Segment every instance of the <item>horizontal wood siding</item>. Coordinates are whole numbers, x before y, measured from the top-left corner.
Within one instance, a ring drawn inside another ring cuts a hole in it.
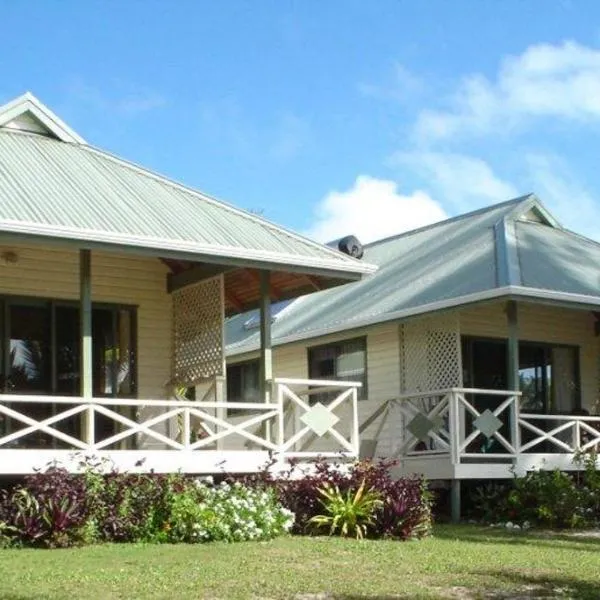
[[[598,339],[594,332],[594,317],[590,311],[578,310],[519,302],[518,307],[519,336],[522,340],[580,346],[580,362],[582,393],[582,405],[590,410],[598,399],[599,381],[598,375],[599,368]],[[460,313],[461,334],[473,336],[507,338],[507,326],[503,303],[494,303],[463,309]]]
[[[165,385],[170,377],[171,333],[171,298],[166,292],[166,266],[156,259],[120,254],[92,252],[92,301],[97,302],[117,303],[137,306],[138,346],[137,366],[138,370],[138,397],[146,399],[161,399],[166,397]],[[79,251],[47,246],[29,245],[0,245],[0,252],[15,252],[17,259],[15,263],[0,261],[0,293],[7,294],[69,300],[79,300]]]
[[[308,379],[308,347],[315,345],[332,343],[367,335],[367,398],[358,401],[359,419],[361,424],[386,400],[397,396],[399,392],[399,345],[398,326],[394,324],[381,324],[364,330],[348,332],[344,335],[334,335],[321,337],[308,343],[302,342],[275,347],[273,353],[273,369],[274,377],[295,378]],[[316,451],[339,450],[338,444],[326,436],[312,444],[310,450]],[[348,403],[347,408],[335,411],[342,421],[337,427],[342,433],[349,432],[351,421]],[[378,423],[376,422],[361,434],[361,440],[370,440],[376,431]],[[393,437],[393,432],[384,430],[380,436],[381,440]],[[287,433],[291,433],[293,427],[290,423]],[[242,360],[247,360],[253,356],[245,355]],[[231,364],[237,361],[231,360]]]

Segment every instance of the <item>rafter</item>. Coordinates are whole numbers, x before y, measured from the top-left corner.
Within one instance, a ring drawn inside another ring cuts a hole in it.
[[[270,279],[269,284],[269,288],[271,297],[275,300],[280,300],[283,295],[282,291],[275,285],[274,285]],[[251,269],[246,269],[246,271],[256,284],[260,285],[261,280],[259,271]]]

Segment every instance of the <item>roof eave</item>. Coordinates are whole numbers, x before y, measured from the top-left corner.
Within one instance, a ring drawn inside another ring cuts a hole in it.
[[[102,231],[77,229],[14,221],[2,221],[0,225],[0,235],[20,241],[24,239],[46,241],[50,239],[63,244],[94,249],[114,250],[118,249],[158,257],[209,263],[271,270],[277,268],[292,272],[297,272],[341,279],[345,281],[354,281],[377,271],[377,266],[346,257],[335,260],[237,247],[214,246],[207,244],[177,240],[153,238]]]
[[[551,304],[558,304],[583,309],[600,307],[600,297],[520,286],[504,286],[453,298],[393,312],[382,315],[376,315],[310,331],[306,331],[273,339],[273,346],[278,346],[358,329],[392,321],[415,317],[430,313],[437,312],[471,304],[502,299],[529,299]],[[259,349],[256,343],[249,344],[239,343],[236,348],[226,349],[226,357],[237,357],[255,352]]]

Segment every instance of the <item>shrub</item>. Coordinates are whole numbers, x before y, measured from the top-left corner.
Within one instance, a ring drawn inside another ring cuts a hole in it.
[[[322,497],[321,502],[326,513],[314,516],[308,522],[318,527],[328,527],[330,535],[338,533],[344,537],[353,536],[361,540],[367,533],[367,528],[373,528],[377,510],[384,505],[376,491],[365,488],[364,480],[357,491],[347,490],[345,494],[341,492],[338,486],[326,485],[319,491]]]
[[[577,462],[584,467],[583,472],[574,475],[556,470],[551,471],[535,470],[514,479],[510,485],[486,484],[476,488],[471,496],[474,514],[477,518],[493,523],[510,522],[521,525],[527,522],[541,527],[564,528],[597,527],[600,523],[600,473],[596,466],[596,453],[588,453],[577,458]]]
[[[23,485],[11,490],[3,490],[0,499],[0,521],[13,532],[15,541],[30,545],[52,547],[61,547],[79,544],[85,541],[85,524],[89,513],[86,499],[85,484],[81,477],[70,474],[62,468],[52,467],[43,473],[38,473],[26,477]]]
[[[213,487],[204,482],[180,475],[133,474],[113,473],[105,475],[89,467],[82,475],[69,474],[66,470],[54,467],[46,471],[27,477],[24,483],[0,495],[0,546],[11,544],[48,547],[64,547],[97,542],[197,542],[217,540],[232,541],[270,539],[290,529],[294,516],[278,504],[274,491],[249,489],[239,484]]]
[[[322,512],[321,495],[319,491],[327,486],[337,486],[342,494],[351,491],[356,492],[364,482],[366,488],[372,490],[378,494],[383,504],[378,508],[374,522],[367,530],[368,537],[385,537],[402,539],[423,537],[431,532],[431,498],[424,480],[418,477],[410,477],[393,479],[389,470],[395,465],[395,461],[381,461],[375,462],[368,460],[357,462],[349,466],[342,466],[322,461],[315,462],[312,473],[298,477],[298,470],[294,467],[277,477],[272,476],[266,468],[262,473],[243,479],[247,483],[254,486],[274,489],[281,504],[295,514],[296,519],[292,532],[298,534],[312,533],[313,529],[310,524],[310,520]]]
[[[273,490],[255,489],[245,486],[240,482],[229,483],[224,481],[218,486],[212,486],[197,480],[194,485],[175,495],[171,499],[170,513],[166,528],[168,532],[167,539],[174,542],[187,542],[268,540],[287,532],[293,526],[294,515],[278,503]]]

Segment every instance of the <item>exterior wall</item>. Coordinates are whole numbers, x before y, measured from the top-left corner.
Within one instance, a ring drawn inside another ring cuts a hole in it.
[[[590,411],[598,400],[599,380],[599,341],[594,332],[594,318],[591,312],[543,305],[518,302],[519,339],[530,341],[575,345],[580,347],[580,367],[582,394],[582,405]],[[507,338],[507,325],[503,302],[464,308],[460,313],[461,334],[484,337]]]
[[[367,336],[367,397],[358,402],[359,420],[361,424],[386,400],[396,397],[400,389],[399,339],[397,323],[377,325],[367,329],[350,331],[343,335],[326,336],[311,341],[312,343],[301,342],[273,348],[273,377],[308,379],[308,363],[307,348],[314,345],[320,345],[363,336]],[[336,411],[342,422],[338,427],[344,434],[349,430],[350,421],[349,404],[345,410],[340,409]],[[314,442],[310,449],[314,451],[323,451],[339,447],[336,441],[334,445],[328,439],[323,438]],[[377,430],[377,422],[361,433],[361,440],[372,440]],[[257,354],[234,357],[229,360],[231,364],[252,358],[256,358]],[[389,438],[393,433],[384,429],[379,436],[380,440]]]
[[[138,397],[145,399],[162,399],[166,397],[165,383],[170,379],[171,335],[171,299],[166,290],[165,280],[167,269],[158,259],[122,254],[92,252],[92,301],[137,305],[137,359]],[[15,252],[18,260],[13,263],[6,262],[0,265],[0,294],[20,295],[69,300],[77,300],[79,296],[79,252],[75,250],[43,245],[10,244],[0,244],[0,252]]]
[[[399,323],[394,322],[316,339],[273,348],[274,377],[308,378],[307,347],[367,335],[367,375],[368,397],[359,402],[359,420],[361,424],[372,415],[384,401],[399,396],[401,388],[400,340]],[[522,340],[575,345],[580,347],[580,369],[582,385],[582,405],[590,410],[599,395],[600,342],[594,333],[594,317],[589,311],[570,309],[523,303],[518,303],[519,335]],[[457,312],[459,318],[461,335],[497,338],[506,338],[508,334],[504,302],[498,302],[467,307]],[[404,423],[402,416],[392,409],[383,428],[379,432],[379,419],[361,433],[361,441],[366,452],[381,456],[392,455],[401,442]],[[311,449],[318,451],[329,449],[327,439],[317,440]],[[231,358],[230,363],[256,358],[257,353]],[[340,410],[335,412],[345,421],[350,422],[349,415]],[[376,440],[376,448],[371,442]]]

